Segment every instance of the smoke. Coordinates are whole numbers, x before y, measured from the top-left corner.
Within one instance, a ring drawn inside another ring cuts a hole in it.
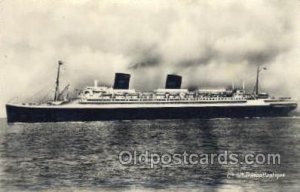
[[[128,69],[135,70],[142,68],[155,67],[159,66],[161,64],[162,60],[161,56],[158,54],[154,48],[153,49],[145,50],[141,51],[141,53],[135,52],[132,57],[132,62],[133,63],[129,64]]]
[[[131,87],[141,90],[148,90],[164,86],[166,74],[171,73],[177,73],[183,76],[183,87],[219,87],[231,85],[232,81],[239,85],[243,80],[250,91],[254,82],[256,65],[266,65],[269,70],[262,72],[261,83],[262,88],[276,94],[289,95],[299,98],[299,56],[300,30],[299,26],[300,14],[299,0],[286,1],[282,0],[266,1],[257,0],[249,1],[227,0],[221,2],[217,0],[208,1],[204,0],[176,1],[136,1],[132,0],[118,1],[67,0],[57,1],[14,0],[16,1],[0,1],[0,27],[1,97],[0,101],[1,109],[0,115],[4,115],[4,104],[14,97],[30,96],[35,92],[43,88],[53,90],[56,72],[57,60],[65,61],[62,74],[64,84],[70,83],[72,88],[81,88],[86,85],[92,85],[93,79],[97,79],[105,85],[111,85],[114,77],[114,72],[128,72],[132,74]]]

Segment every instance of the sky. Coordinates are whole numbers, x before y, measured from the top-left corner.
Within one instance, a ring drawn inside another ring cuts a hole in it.
[[[70,83],[71,90],[79,89],[87,85],[92,85],[94,79],[99,80],[100,84],[110,86],[113,81],[115,72],[125,72],[131,74],[131,88],[138,90],[150,90],[164,87],[166,75],[170,73],[178,74],[183,76],[183,87],[197,87],[201,88],[230,86],[233,81],[237,87],[244,81],[248,90],[253,90],[257,65],[266,66],[267,70],[261,73],[261,90],[280,96],[291,96],[298,100],[300,96],[300,21],[300,0],[247,0],[243,1],[237,0],[151,0],[101,0],[97,1],[91,0],[0,0],[0,116],[5,116],[5,103],[20,101],[53,95],[58,60],[64,61],[61,77],[63,86]]]

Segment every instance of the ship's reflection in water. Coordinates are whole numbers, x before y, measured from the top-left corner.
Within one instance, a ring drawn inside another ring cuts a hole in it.
[[[80,123],[54,123],[32,124],[19,124],[7,125],[5,119],[1,120],[1,172],[0,181],[2,190],[25,191],[50,189],[54,191],[77,190],[91,191],[106,190],[160,190],[165,191],[172,190],[219,191],[230,191],[234,190],[259,191],[270,188],[274,190],[297,190],[300,186],[297,182],[300,178],[300,155],[299,151],[300,143],[300,118],[266,118],[264,119],[225,119],[203,120],[172,120],[138,121],[96,122]],[[215,162],[210,165],[157,165],[152,168],[147,164],[125,166],[120,164],[118,155],[122,151],[135,151],[142,153],[146,151],[153,153],[170,154],[187,152],[188,153],[205,154],[230,152],[244,154],[257,152],[262,153],[279,153],[281,157],[281,165],[260,165],[256,164],[250,165],[243,164],[233,165],[226,165]],[[247,178],[227,177],[228,173],[241,173],[239,172],[264,173],[285,173],[285,178]]]

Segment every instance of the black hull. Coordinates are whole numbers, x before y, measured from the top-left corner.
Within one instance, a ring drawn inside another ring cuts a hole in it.
[[[186,119],[197,118],[201,119],[218,118],[233,118],[254,117],[277,116],[285,116],[297,107],[293,105],[276,106],[278,105],[262,106],[231,106],[223,107],[219,106],[209,107],[168,107],[146,108],[70,108],[56,107],[38,108],[27,106],[6,105],[7,116],[7,120],[9,123],[18,122],[53,122],[76,121],[92,121],[115,120],[124,120],[147,119]]]

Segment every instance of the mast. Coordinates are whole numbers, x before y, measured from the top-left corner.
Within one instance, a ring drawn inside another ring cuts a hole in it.
[[[255,90],[255,94],[258,95],[259,93],[259,77],[260,67],[258,64],[257,68],[256,81]]]
[[[54,101],[57,101],[58,100],[59,92],[59,85],[60,71],[60,66],[63,65],[63,62],[59,60],[58,63],[58,68],[56,82],[55,93],[54,97]]]
[[[261,70],[260,65],[258,65],[257,68],[256,82],[255,89],[255,94],[258,95],[259,93],[259,73],[263,70],[267,70],[266,66],[265,68],[264,66]]]

